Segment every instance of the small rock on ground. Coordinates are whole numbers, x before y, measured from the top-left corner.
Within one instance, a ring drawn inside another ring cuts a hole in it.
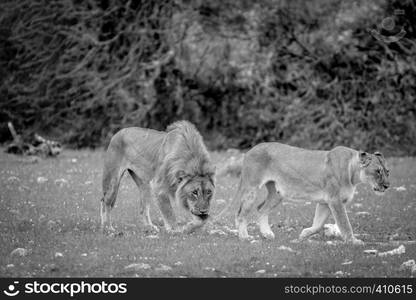
[[[10,254],[12,256],[26,256],[28,254],[28,250],[24,248],[17,248],[13,250]]]
[[[127,270],[144,270],[149,269],[152,267],[148,264],[144,263],[134,263],[129,265],[128,265],[124,268]]]
[[[161,264],[158,268],[154,269],[157,271],[168,271],[172,270],[172,267],[165,265]]]

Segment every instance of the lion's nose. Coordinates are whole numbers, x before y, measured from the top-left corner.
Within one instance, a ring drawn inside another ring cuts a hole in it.
[[[202,220],[206,220],[209,216],[208,214],[201,214],[197,216]]]

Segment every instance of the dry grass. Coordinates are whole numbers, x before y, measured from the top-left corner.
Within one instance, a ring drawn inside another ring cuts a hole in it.
[[[73,276],[101,276],[106,277],[133,276],[158,277],[162,276],[211,277],[274,277],[329,277],[340,276],[363,277],[410,277],[410,271],[399,269],[403,261],[416,258],[416,244],[405,244],[406,254],[384,257],[364,255],[364,249],[390,250],[400,245],[401,241],[416,240],[416,182],[416,160],[412,158],[390,158],[389,162],[392,170],[392,188],[382,198],[375,196],[368,187],[360,186],[354,201],[349,207],[351,221],[355,232],[367,243],[364,247],[348,246],[336,241],[334,245],[329,245],[323,235],[316,236],[310,242],[291,243],[305,226],[309,226],[312,221],[314,208],[312,204],[298,204],[288,203],[275,212],[271,219],[276,237],[275,241],[266,241],[258,237],[256,243],[240,242],[234,234],[220,235],[210,235],[205,231],[186,236],[171,236],[162,232],[155,238],[148,238],[138,224],[137,189],[130,178],[124,178],[113,215],[115,227],[124,234],[116,237],[104,236],[98,232],[99,220],[99,199],[101,195],[101,179],[102,151],[66,151],[56,159],[41,160],[37,163],[24,162],[21,157],[0,153],[0,276],[56,277]],[[218,178],[217,199],[229,200],[236,187],[237,179],[230,177]],[[30,252],[24,257],[10,256],[11,251],[19,247],[26,248]],[[133,263],[147,263],[150,269],[128,270],[124,267]],[[157,209],[152,208],[152,216],[156,223],[162,225]],[[225,204],[220,201],[213,204],[214,213],[219,211]],[[218,162],[225,158],[225,154],[213,153]],[[282,245],[292,248],[294,252],[278,249]],[[371,214],[367,216],[356,215],[360,211],[366,211]],[[258,236],[258,229],[251,226],[251,233]],[[39,183],[38,177],[48,178],[47,182]],[[168,270],[157,270],[162,265],[169,266]],[[227,221],[230,228],[233,223],[231,217]],[[57,252],[62,253],[63,257],[54,257]],[[395,190],[400,186],[404,186],[406,190]],[[349,264],[342,265],[346,261],[353,261]]]

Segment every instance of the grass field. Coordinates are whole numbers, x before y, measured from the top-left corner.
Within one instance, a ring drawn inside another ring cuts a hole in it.
[[[58,158],[41,160],[35,163],[23,157],[6,154],[0,148],[0,276],[55,277],[75,276],[132,277],[305,277],[411,277],[410,270],[400,269],[401,264],[410,259],[416,259],[416,244],[409,242],[416,240],[416,158],[389,158],[388,162],[391,170],[391,187],[382,198],[374,195],[368,186],[359,186],[358,193],[348,208],[350,219],[355,233],[367,243],[363,246],[350,246],[320,234],[305,243],[292,243],[304,227],[310,226],[313,218],[314,205],[288,202],[273,213],[271,220],[276,238],[273,242],[261,239],[257,227],[250,227],[251,234],[257,236],[255,242],[240,242],[234,234],[222,228],[226,234],[209,234],[205,231],[186,235],[172,236],[162,231],[157,235],[149,235],[140,228],[137,216],[137,189],[132,180],[126,176],[123,181],[116,205],[112,215],[115,228],[123,234],[112,236],[104,235],[99,232],[99,201],[101,194],[102,151],[64,151]],[[212,207],[214,214],[219,211],[232,196],[236,188],[237,178],[225,177],[217,180],[217,198]],[[402,244],[406,247],[405,254],[381,257],[364,253],[368,248],[383,251],[392,250]],[[155,224],[162,225],[159,213],[154,206],[151,212]],[[26,256],[10,255],[15,248],[23,248],[27,250]],[[222,162],[228,154],[213,153],[217,163]],[[227,226],[233,229],[233,221],[230,214]]]

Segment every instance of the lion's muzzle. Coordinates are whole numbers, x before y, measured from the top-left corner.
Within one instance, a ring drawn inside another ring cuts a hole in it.
[[[209,216],[209,214],[199,214],[198,217],[202,220],[206,220]]]
[[[198,217],[202,220],[206,220],[209,216],[209,214],[208,210],[204,210],[206,211],[191,211],[192,214]]]
[[[387,182],[385,183],[384,183],[378,186],[375,186],[373,189],[374,191],[383,193],[384,192],[389,188],[389,183]]]

